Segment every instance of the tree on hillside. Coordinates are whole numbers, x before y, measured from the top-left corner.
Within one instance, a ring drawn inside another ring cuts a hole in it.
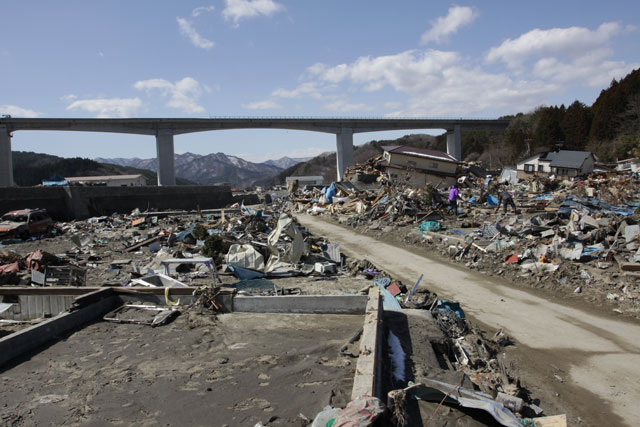
[[[506,163],[513,163],[531,154],[532,147],[530,145],[532,140],[534,129],[533,114],[528,114],[526,115],[520,115],[513,119],[505,132],[505,145],[510,149],[508,153],[505,152],[505,157]]]
[[[564,149],[575,150],[581,151],[586,147],[588,140],[592,119],[592,113],[590,107],[576,100],[567,108],[560,124],[561,129],[564,136]]]
[[[589,135],[589,139],[594,142],[611,141],[618,135],[620,130],[623,116],[629,107],[629,104],[635,94],[640,93],[640,68],[633,71],[619,82],[614,79],[608,89],[602,91],[592,106],[593,116],[593,120]]]
[[[563,104],[561,107],[540,107],[535,113],[537,125],[536,126],[533,135],[533,147],[540,149],[550,147],[554,147],[559,143],[564,142],[565,138],[561,125],[565,112],[565,108]]]

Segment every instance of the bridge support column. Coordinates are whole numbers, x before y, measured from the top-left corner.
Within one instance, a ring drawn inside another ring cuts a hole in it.
[[[9,187],[14,185],[13,178],[12,158],[11,141],[11,136],[6,126],[0,126],[0,187]]]
[[[158,166],[157,171],[157,180],[158,186],[176,185],[174,161],[174,143],[173,139],[174,135],[172,130],[158,130],[156,137],[157,159]]]
[[[461,143],[461,125],[455,125],[453,129],[448,131],[446,135],[447,137],[447,153],[452,156],[457,160],[460,161],[462,156]]]
[[[336,148],[337,171],[337,180],[340,181],[343,179],[343,175],[346,168],[354,164],[353,130],[350,128],[343,128],[340,132],[336,134],[337,150]]]

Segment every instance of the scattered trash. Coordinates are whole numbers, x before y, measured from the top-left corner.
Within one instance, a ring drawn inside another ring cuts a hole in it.
[[[112,311],[104,316],[102,320],[118,323],[128,323],[146,325],[154,327],[164,325],[180,314],[180,311],[174,308],[161,307],[152,305],[126,304]]]

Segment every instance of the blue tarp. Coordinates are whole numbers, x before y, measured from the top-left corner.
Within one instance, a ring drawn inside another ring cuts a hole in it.
[[[337,191],[335,182],[332,182],[328,188],[325,194],[325,202],[328,203],[332,203],[332,199],[336,194]]]
[[[60,181],[53,181],[43,180],[42,182],[43,186],[49,187],[62,186],[68,186],[70,185],[68,181],[64,180]]]
[[[233,264],[229,264],[228,267],[233,273],[236,277],[242,281],[248,280],[265,277],[265,274],[260,272],[244,268],[238,266]]]
[[[439,223],[434,221],[424,221],[419,227],[419,229],[421,237],[423,237],[423,232],[427,232],[427,233],[432,230],[435,231],[439,231],[441,228]]]
[[[585,209],[590,213],[597,213],[601,212],[609,214],[614,214],[626,216],[634,215],[635,207],[621,206],[612,205],[593,198],[581,198],[574,195],[570,195],[566,197],[558,211],[559,214],[569,215],[572,209],[580,210]]]
[[[491,206],[496,206],[498,202],[498,199],[491,195],[487,195],[487,203]]]
[[[383,298],[383,306],[385,310],[403,310],[399,303],[396,299],[386,288],[390,283],[390,278],[379,278],[373,280],[373,284],[379,287],[379,289]]]
[[[271,290],[278,291],[281,289],[275,285],[272,281],[262,278],[258,278],[254,279],[248,280],[243,280],[239,282],[233,284],[230,286],[240,291],[254,290],[257,291],[266,291]]]
[[[439,299],[439,302],[437,308],[440,309],[449,309],[455,312],[456,314],[459,318],[463,319],[465,318],[465,314],[459,303],[443,299]]]

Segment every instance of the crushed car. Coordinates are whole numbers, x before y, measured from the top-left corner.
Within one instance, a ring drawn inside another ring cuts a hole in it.
[[[25,240],[33,236],[41,235],[49,232],[54,226],[54,222],[45,209],[23,209],[21,210],[16,210],[5,213],[0,219],[0,239],[20,238]]]

